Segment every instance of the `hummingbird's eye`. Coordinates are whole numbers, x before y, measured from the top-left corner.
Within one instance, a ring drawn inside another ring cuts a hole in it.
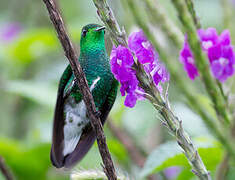
[[[82,32],[82,36],[85,37],[88,31],[84,29]]]

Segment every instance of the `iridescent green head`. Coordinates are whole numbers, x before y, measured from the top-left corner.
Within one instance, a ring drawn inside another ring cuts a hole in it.
[[[105,35],[105,27],[97,24],[88,24],[82,28],[81,37],[80,43],[81,53],[85,52],[96,51],[97,49],[101,49],[105,48],[104,33]]]

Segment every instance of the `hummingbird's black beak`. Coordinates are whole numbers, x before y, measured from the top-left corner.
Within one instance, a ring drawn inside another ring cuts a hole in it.
[[[103,27],[99,27],[93,31],[100,31],[105,29],[105,26],[101,26]]]

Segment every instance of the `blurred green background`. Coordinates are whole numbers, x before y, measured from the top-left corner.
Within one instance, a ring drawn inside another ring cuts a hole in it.
[[[16,178],[20,180],[38,179],[37,180],[69,179],[70,172],[53,168],[49,159],[53,114],[56,97],[58,81],[64,69],[68,63],[64,56],[63,52],[50,21],[42,0],[0,0],[0,155],[5,158],[6,163]],[[158,145],[173,139],[162,126],[156,113],[148,102],[143,101],[138,103],[135,108],[129,109],[123,106],[124,98],[118,94],[118,98],[110,115],[113,123],[127,132],[137,145],[138,148],[145,154],[152,152]],[[58,1],[68,29],[73,41],[79,50],[80,33],[82,26],[90,23],[100,23],[94,6],[91,0],[62,0]],[[184,104],[184,99],[179,90],[175,88],[173,82],[170,87],[170,99],[175,111],[183,121],[184,126],[188,131],[191,136],[199,139],[203,136],[204,141],[212,138],[199,117]],[[120,173],[127,174],[134,179],[139,177],[139,168],[130,158],[126,149],[112,134],[109,129],[105,126],[105,131],[109,147],[116,166],[119,169]],[[220,33],[223,28],[223,17],[222,8],[219,0],[195,0],[196,9],[204,27],[215,26]],[[133,23],[130,13],[120,1],[113,0],[109,2],[118,18],[119,23],[126,27],[127,33],[132,31],[137,28]],[[101,161],[96,143],[83,160],[76,166],[74,170],[78,170],[101,169]],[[207,157],[212,156],[209,168],[213,171],[220,160],[223,152],[218,144],[213,140],[209,140],[213,147],[210,150],[202,149],[202,154]],[[210,110],[211,108],[206,97],[200,88],[201,84],[195,80],[195,83],[189,82],[188,85],[195,88],[205,106]],[[190,168],[183,157],[179,155],[182,161],[181,165],[181,179],[188,179],[192,178],[192,174],[189,170]],[[176,20],[174,10],[170,3],[170,0],[161,0],[162,4],[173,20]],[[161,171],[167,167],[175,165],[174,159],[166,164],[159,168],[156,172]],[[164,175],[159,177],[169,179],[178,177],[168,177],[166,170]],[[110,50],[112,46],[108,40],[107,35],[107,48]],[[177,52],[172,55],[178,64]],[[187,76],[180,65],[179,71],[182,71],[182,76]],[[4,178],[0,174],[0,179]],[[148,172],[153,170],[145,170]]]

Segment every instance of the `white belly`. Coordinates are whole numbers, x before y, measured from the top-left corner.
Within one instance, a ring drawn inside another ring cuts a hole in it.
[[[64,112],[66,115],[65,123],[64,128],[64,144],[63,155],[65,156],[73,152],[76,147],[77,143],[78,143],[81,136],[83,130],[85,126],[89,123],[89,119],[86,116],[86,111],[87,113],[86,106],[83,100],[80,103],[76,104],[74,98],[72,97],[68,97],[68,101],[67,99],[64,109]],[[90,87],[90,91],[92,92],[100,79],[100,77],[97,77],[93,82],[91,86]]]
[[[78,143],[82,133],[83,128],[89,123],[89,119],[86,116],[86,107],[84,101],[82,101],[78,104],[75,104],[74,99],[71,97],[70,96],[66,104],[65,105],[64,111],[66,114],[66,116],[64,128],[64,144],[63,155],[65,156],[73,152],[76,147],[77,143]]]

